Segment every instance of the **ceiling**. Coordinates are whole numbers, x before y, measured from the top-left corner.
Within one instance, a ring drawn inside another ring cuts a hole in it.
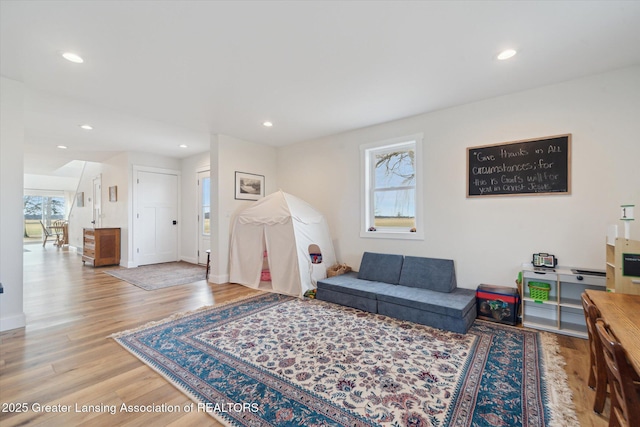
[[[209,134],[224,134],[258,143],[280,146],[375,124],[640,63],[640,1],[270,1],[0,1],[0,71],[2,76],[25,83],[25,173],[51,173],[72,160],[102,161],[120,151],[142,151],[180,158],[209,150]],[[69,63],[59,55],[68,50],[83,56],[84,64]],[[519,54],[507,61],[499,61],[494,57],[505,48],[516,48]],[[89,122],[95,130],[85,131],[78,126]],[[270,129],[261,125],[266,119],[275,123]]]

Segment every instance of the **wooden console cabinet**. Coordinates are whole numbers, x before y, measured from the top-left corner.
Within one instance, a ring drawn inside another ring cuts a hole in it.
[[[116,265],[120,263],[120,228],[84,228],[83,233],[83,252],[82,263],[90,262],[94,267],[108,265]]]

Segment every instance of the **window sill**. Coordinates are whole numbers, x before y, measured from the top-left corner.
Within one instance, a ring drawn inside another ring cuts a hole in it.
[[[424,240],[424,236],[422,232],[399,232],[401,231],[395,232],[383,231],[378,230],[378,231],[360,231],[360,237],[365,238],[386,239],[409,240]]]

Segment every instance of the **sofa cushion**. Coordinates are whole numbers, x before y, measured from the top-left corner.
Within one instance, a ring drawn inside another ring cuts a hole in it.
[[[353,272],[350,272],[345,274],[328,278],[322,279],[317,282],[317,286],[318,290],[323,289],[347,294],[375,300],[377,299],[377,294],[382,291],[385,287],[390,287],[390,284],[360,279],[357,278],[357,273]]]
[[[406,256],[403,263],[399,280],[399,284],[405,286],[427,289],[435,291],[448,293],[453,291],[457,286],[453,260]]]
[[[320,301],[325,301],[346,306],[373,313],[378,313],[378,302],[377,300],[354,295],[343,292],[339,292],[320,287],[317,289],[316,298]],[[392,286],[391,284],[386,286]]]
[[[476,318],[475,306],[470,309],[464,317],[452,317],[428,311],[421,310],[405,306],[401,306],[383,301],[378,301],[377,309],[379,314],[388,316],[412,322],[426,325],[432,327],[451,331],[459,333],[467,333]]]
[[[363,255],[358,274],[359,279],[381,282],[392,284],[398,284],[403,263],[403,255],[385,254],[366,252]]]
[[[456,288],[453,292],[446,293],[418,288],[414,288],[402,286],[389,286],[378,293],[377,298],[379,301],[383,301],[401,306],[410,307],[428,312],[432,312],[452,317],[464,317],[470,309],[474,308],[476,303],[475,290],[471,289]]]

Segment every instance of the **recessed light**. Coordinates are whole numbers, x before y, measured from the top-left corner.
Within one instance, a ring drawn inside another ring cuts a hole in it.
[[[185,144],[180,144],[179,147],[182,148],[186,148],[189,147]]]
[[[268,127],[272,127],[273,125],[273,123],[269,121],[265,121],[264,123],[263,121],[263,126]]]
[[[87,124],[82,124],[84,125],[80,125],[79,127],[84,130],[93,130],[93,127],[92,126]]]
[[[58,145],[57,148],[62,149],[66,149],[69,147],[62,145]]]
[[[82,63],[84,62],[83,58],[76,54],[71,52],[64,52],[62,55],[64,58],[71,62],[78,63]]]
[[[508,49],[503,51],[497,56],[498,61],[499,60],[505,60],[511,58],[516,55],[517,51],[513,49]]]

